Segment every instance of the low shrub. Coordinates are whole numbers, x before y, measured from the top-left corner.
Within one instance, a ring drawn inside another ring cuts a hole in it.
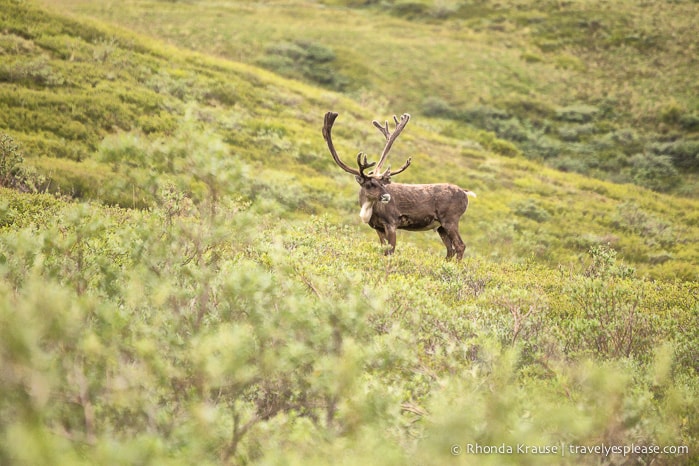
[[[259,65],[287,77],[307,80],[335,90],[343,90],[347,85],[349,80],[335,67],[336,56],[334,51],[327,46],[308,41],[286,41],[273,44],[266,49],[266,55],[258,60]]]
[[[664,192],[669,191],[676,187],[680,181],[679,173],[669,156],[657,156],[649,154],[637,154],[630,159],[631,169],[631,175],[635,183],[653,190]]]
[[[525,217],[540,223],[547,221],[551,216],[545,208],[541,207],[539,203],[531,199],[518,202],[512,208],[514,213],[519,216]]]
[[[4,133],[0,133],[0,186],[4,187],[17,189],[26,192],[36,192],[45,184],[45,178],[34,170],[24,165],[24,158],[19,146],[12,137]]]

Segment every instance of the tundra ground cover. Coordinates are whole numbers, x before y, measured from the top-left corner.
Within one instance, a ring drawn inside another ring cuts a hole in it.
[[[414,166],[400,176],[406,182],[452,181],[479,193],[461,222],[467,249],[463,262],[446,262],[436,233],[402,234],[394,257],[384,258],[374,233],[358,222],[354,180],[337,171],[319,135],[324,110],[341,112],[335,142],[343,155],[381,147],[369,120],[388,117],[384,104],[351,100],[341,94],[285,79],[254,67],[187,51],[98,22],[62,16],[29,3],[4,0],[2,6],[2,164],[0,203],[0,463],[21,464],[448,464],[582,464],[617,463],[694,464],[699,444],[697,201],[550,169],[523,157],[511,142],[477,128],[415,116],[395,147],[396,157],[411,154]],[[600,446],[641,447],[631,451],[594,451]]]

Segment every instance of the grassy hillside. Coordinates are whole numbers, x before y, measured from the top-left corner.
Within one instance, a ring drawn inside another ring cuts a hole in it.
[[[355,100],[325,88],[286,79],[255,66],[187,50],[98,21],[65,16],[27,1],[0,0],[0,184],[0,210],[0,464],[638,464],[695,464],[699,448],[698,203],[631,185],[619,185],[547,168],[521,155],[513,143],[475,126],[415,114],[393,150],[395,160],[413,156],[413,166],[399,177],[408,182],[451,181],[478,193],[460,225],[468,248],[463,262],[445,262],[439,237],[431,232],[400,235],[396,255],[384,258],[375,236],[357,217],[356,182],[333,164],[319,132],[325,110],[340,112],[334,133],[339,152],[349,160],[360,149],[376,155],[382,142],[369,121],[390,116],[389,101],[363,94]],[[206,2],[157,2],[163,13],[199,6],[206,10]],[[605,454],[580,449],[603,445],[620,447]],[[404,25],[406,20],[382,15],[387,24]]]
[[[386,112],[410,112],[442,118],[450,123],[439,129],[450,136],[469,139],[469,126],[491,131],[514,144],[525,156],[557,168],[620,182],[630,182],[659,191],[697,197],[699,162],[699,104],[696,77],[698,40],[694,31],[699,12],[696,1],[537,1],[495,2],[487,0],[435,0],[368,2],[342,1],[314,2],[205,2],[124,1],[116,3],[81,0],[61,0],[53,4],[122,24],[132,29],[164,38],[175,45],[265,67],[280,74],[340,91],[362,102],[371,102]]]
[[[377,152],[382,141],[368,121],[389,116],[383,109],[366,102],[355,103],[330,92],[284,80],[245,65],[177,50],[101,25],[80,23],[11,2],[4,11],[6,81],[2,82],[3,128],[22,145],[27,160],[49,179],[47,188],[82,198],[98,199],[124,206],[147,206],[156,199],[162,186],[172,183],[196,197],[212,195],[228,182],[216,164],[238,164],[248,177],[243,198],[271,202],[278,215],[318,214],[343,215],[344,221],[356,223],[354,181],[334,166],[318,133],[324,111],[331,108],[341,113],[336,132],[341,152],[350,158],[358,149]],[[463,226],[472,254],[515,261],[530,257],[554,264],[569,263],[595,245],[611,244],[644,273],[659,277],[695,278],[699,252],[696,202],[661,196],[635,187],[606,184],[542,168],[516,155],[517,148],[487,132],[464,126],[458,138],[443,136],[444,123],[417,117],[394,151],[397,158],[413,156],[414,166],[400,178],[409,182],[452,181],[479,193],[478,215],[468,215]],[[441,244],[435,235],[407,235],[405,240],[426,244],[433,254],[441,253]],[[215,160],[199,160],[195,154],[217,154]],[[42,63],[40,71],[26,71],[32,63]]]

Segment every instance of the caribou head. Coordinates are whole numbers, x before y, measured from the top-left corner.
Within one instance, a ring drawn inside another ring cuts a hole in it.
[[[384,136],[386,143],[378,161],[369,163],[365,154],[361,152],[357,155],[357,169],[348,166],[339,158],[332,141],[331,131],[338,114],[330,111],[325,116],[322,132],[331,154],[336,164],[345,171],[353,175],[360,186],[359,201],[361,219],[377,231],[381,243],[389,243],[388,255],[394,252],[396,241],[396,229],[404,229],[414,231],[436,229],[447,249],[447,258],[455,257],[462,259],[465,246],[458,232],[458,222],[468,206],[468,196],[475,197],[475,193],[451,184],[431,184],[419,185],[392,183],[390,178],[404,171],[412,164],[410,157],[399,170],[392,171],[390,165],[384,169],[388,154],[393,144],[410,120],[410,114],[403,114],[400,120],[394,115],[395,129],[391,132],[387,121],[383,125],[374,119],[373,124]]]

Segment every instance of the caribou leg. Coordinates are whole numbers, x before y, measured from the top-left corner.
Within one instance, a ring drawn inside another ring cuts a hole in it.
[[[386,250],[386,255],[390,255],[394,253],[396,245],[396,227],[392,225],[385,225],[384,229],[386,238],[388,243],[390,247]]]
[[[386,245],[390,246],[385,250],[385,255],[390,255],[395,251],[396,239],[396,232],[395,228],[391,228],[386,226],[387,227],[381,227],[375,228],[379,238],[380,243],[382,246]],[[391,230],[392,232],[392,237],[391,234]]]
[[[388,243],[388,240],[383,229],[382,229],[376,228],[378,229],[375,229],[379,237],[380,243],[382,246],[387,243]]]
[[[457,260],[462,260],[465,249],[465,245],[459,233],[458,228],[458,224],[457,224],[449,228],[448,232],[451,239]]]
[[[455,253],[453,245],[451,240],[448,234],[446,229],[442,226],[437,228],[437,232],[438,232],[442,241],[447,249],[446,259],[450,259]]]
[[[447,245],[448,252],[447,255],[447,260],[456,255],[457,260],[461,260],[465,250],[465,245],[458,231],[458,224],[444,224],[438,230],[444,243],[447,244],[447,240],[452,246]]]

